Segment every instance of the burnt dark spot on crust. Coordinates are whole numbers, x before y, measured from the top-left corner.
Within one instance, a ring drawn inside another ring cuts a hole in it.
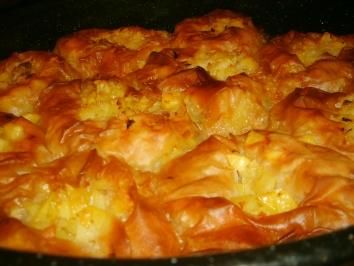
[[[27,78],[31,77],[32,73],[32,67],[33,67],[31,62],[27,61],[20,64],[14,69],[14,73],[13,80],[23,79],[27,79]]]
[[[347,105],[352,104],[352,101],[350,100],[344,100],[343,103],[343,105]]]
[[[130,119],[128,119],[126,123],[126,129],[128,129],[136,122],[134,120]]]
[[[342,121],[345,122],[352,122],[352,119],[346,117],[342,117]]]
[[[8,113],[0,112],[0,125],[2,125],[12,121],[13,120],[17,118],[15,115]]]

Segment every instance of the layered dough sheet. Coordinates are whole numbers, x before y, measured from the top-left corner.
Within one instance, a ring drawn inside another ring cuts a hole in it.
[[[176,256],[248,249],[300,239],[354,225],[354,35],[340,36],[329,33],[308,33],[290,32],[281,36],[269,37],[246,16],[224,10],[218,10],[200,17],[187,19],[177,24],[173,33],[137,27],[126,27],[115,29],[87,29],[59,39],[52,52],[32,51],[14,54],[0,63],[0,247],[73,256],[141,258]]]

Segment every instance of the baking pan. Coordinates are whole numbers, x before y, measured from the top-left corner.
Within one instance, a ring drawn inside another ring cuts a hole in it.
[[[338,34],[354,33],[354,6],[350,1],[286,0],[227,0],[206,0],[202,1],[182,0],[65,0],[58,1],[30,0],[0,1],[0,58],[5,58],[17,51],[34,50],[51,50],[59,37],[82,29],[95,27],[106,28],[114,28],[130,25],[138,25],[149,28],[162,29],[171,31],[176,23],[187,17],[202,15],[217,8],[234,10],[251,16],[258,27],[263,28],[266,33],[270,35],[280,34],[292,30],[307,32],[321,32],[328,31]],[[211,266],[216,265],[275,265],[343,265],[347,266],[354,265],[354,226],[340,231],[305,240],[246,251],[179,258],[147,259],[134,260],[110,259],[94,259],[61,257],[0,249],[0,266],[23,266],[40,265],[62,266],[66,265],[77,266],[126,265],[130,266],[159,265]]]
[[[328,31],[339,34],[354,33],[354,6],[351,1],[339,0],[334,1],[320,0],[207,0],[200,1],[186,0],[65,0],[56,1],[36,0],[0,0],[0,8],[2,1],[4,6],[0,10],[0,58],[5,58],[15,51],[36,50],[48,50],[52,49],[57,39],[62,36],[81,29],[94,27],[113,28],[129,25],[138,25],[149,28],[172,30],[176,23],[187,17],[202,15],[217,8],[234,10],[243,13],[252,17],[258,27],[264,28],[265,32],[272,35],[284,33],[290,30],[305,31]]]
[[[306,266],[326,265],[341,266],[354,266],[354,227],[350,227],[336,232],[291,243],[266,247],[247,251],[219,254],[204,255],[187,257],[154,259],[96,259],[63,257],[21,252],[0,249],[0,264],[3,266],[123,266],[222,266]]]

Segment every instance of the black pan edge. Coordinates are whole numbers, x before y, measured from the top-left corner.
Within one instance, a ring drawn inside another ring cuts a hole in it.
[[[0,249],[0,264],[3,266],[73,266],[119,266],[123,265],[130,266],[231,266],[235,265],[250,266],[288,266],[313,265],[354,266],[354,226],[348,228],[319,236],[307,239],[284,244],[265,247],[252,250],[237,252],[219,254],[184,257],[153,259],[105,259],[79,258],[55,256],[42,254]]]
[[[186,18],[205,14],[215,9],[230,9],[250,16],[258,26],[271,35],[282,34],[292,30],[307,32],[312,31],[322,32],[327,31],[339,34],[347,34],[354,33],[354,6],[351,1],[339,0],[334,1],[322,0],[208,0],[193,1],[189,0],[65,0],[56,1],[42,0],[15,0],[12,4],[0,9],[0,58],[6,58],[16,51],[37,50],[52,50],[57,39],[64,35],[83,29],[95,27],[108,28],[116,28],[129,25],[138,25],[143,27],[173,31],[175,24]]]

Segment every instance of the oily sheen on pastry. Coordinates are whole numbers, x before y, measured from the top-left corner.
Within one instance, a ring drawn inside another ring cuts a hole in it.
[[[87,29],[59,39],[52,52],[32,51],[17,53],[0,62],[0,247],[72,256],[148,258],[241,250],[305,238],[353,225],[354,219],[354,35],[340,36],[329,33],[308,33],[290,32],[281,36],[269,37],[246,16],[224,10],[217,10],[204,16],[187,19],[179,23],[171,33],[133,26],[114,29]]]

